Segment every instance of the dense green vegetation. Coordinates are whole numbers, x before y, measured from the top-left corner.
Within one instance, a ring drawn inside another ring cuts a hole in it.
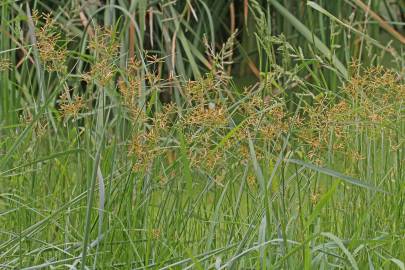
[[[198,0],[158,1],[151,0],[61,1],[34,0],[28,1],[1,0],[0,8],[0,269],[405,269],[405,101],[404,0],[320,0],[314,1],[282,0],[242,0],[236,1]]]

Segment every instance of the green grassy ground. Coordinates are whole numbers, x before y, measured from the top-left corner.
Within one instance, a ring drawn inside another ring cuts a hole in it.
[[[0,269],[405,269],[404,209],[405,189],[405,104],[403,22],[403,1],[370,1],[370,11],[362,1],[176,1],[110,1],[106,3],[70,1],[0,1],[0,105]]]

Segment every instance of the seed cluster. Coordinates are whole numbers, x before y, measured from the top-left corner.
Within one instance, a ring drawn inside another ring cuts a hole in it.
[[[93,81],[97,83],[101,86],[105,86],[112,81],[118,70],[116,64],[118,53],[119,45],[116,39],[116,35],[115,31],[111,28],[99,26],[95,28],[95,33],[93,37],[89,42],[88,49],[92,51],[94,55],[94,60],[92,64],[91,70],[87,73],[83,75],[83,79],[88,82],[92,82]]]
[[[3,71],[9,70],[11,67],[11,62],[7,59],[0,59],[0,72]]]
[[[323,164],[326,150],[347,154],[356,162],[365,158],[360,149],[352,148],[352,134],[364,130],[373,136],[403,117],[405,101],[405,86],[397,74],[380,66],[364,69],[353,64],[352,77],[342,88],[334,92],[326,92],[302,99],[302,103],[293,110],[287,106],[286,95],[278,86],[278,82],[283,80],[284,91],[306,84],[293,72],[284,70],[281,66],[273,65],[270,72],[260,74],[260,83],[250,86],[239,92],[230,87],[230,77],[227,71],[231,61],[235,35],[231,37],[217,53],[215,47],[204,40],[210,62],[208,72],[200,78],[187,81],[172,74],[167,78],[162,75],[164,67],[163,58],[147,52],[140,52],[143,56],[134,56],[128,60],[125,68],[119,67],[117,63],[120,48],[116,33],[112,28],[96,26],[89,40],[87,48],[90,53],[87,64],[87,71],[80,77],[93,87],[117,90],[126,120],[130,124],[131,138],[128,144],[128,155],[133,162],[133,171],[143,172],[160,163],[172,164],[184,155],[184,148],[192,171],[212,176],[213,181],[219,186],[223,185],[227,175],[229,164],[249,164],[253,154],[260,163],[272,158],[282,151],[287,151],[318,164]],[[65,72],[68,52],[55,22],[48,14],[40,16],[34,11],[34,18],[37,30],[37,46],[41,60],[48,71]],[[61,115],[76,119],[85,106],[84,98],[76,94],[76,88],[71,94],[67,89],[62,93],[59,100]],[[285,54],[295,50],[281,38],[273,40]],[[171,101],[175,100],[173,93],[179,94],[176,104],[163,102],[159,95],[166,94]],[[250,173],[246,181],[252,189],[256,182]],[[0,70],[9,69],[8,61],[0,61]],[[282,147],[288,136],[288,148]],[[254,149],[250,148],[253,141]]]
[[[61,94],[60,99],[60,110],[63,116],[66,117],[70,117],[77,118],[78,115],[80,111],[84,108],[85,104],[83,99],[81,96],[75,95],[71,98],[69,92],[70,91],[66,90]]]
[[[62,40],[61,29],[56,23],[54,19],[51,16],[51,14],[43,14],[40,16],[37,11],[33,11],[33,18],[37,29],[36,34],[37,43],[36,45],[38,49],[40,58],[46,70],[50,72],[55,72],[66,73],[66,66],[67,50]],[[41,21],[44,21],[41,27],[40,25]]]

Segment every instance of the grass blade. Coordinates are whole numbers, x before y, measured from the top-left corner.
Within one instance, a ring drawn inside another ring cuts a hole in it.
[[[381,189],[368,184],[365,182],[343,174],[330,169],[317,166],[300,160],[292,159],[287,159],[286,162],[295,164],[300,165],[320,173],[337,178],[338,178],[350,184],[364,188],[370,190],[385,193],[389,193]]]

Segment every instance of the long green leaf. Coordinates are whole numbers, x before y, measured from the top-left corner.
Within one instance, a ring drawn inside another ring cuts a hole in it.
[[[343,174],[335,171],[331,169],[317,166],[300,160],[292,159],[287,159],[286,162],[287,162],[303,166],[315,171],[334,177],[338,178],[350,184],[354,185],[371,190],[384,193],[388,193],[386,191],[377,187],[370,185],[365,182],[360,180]]]
[[[330,233],[322,233],[320,234],[330,239],[336,243],[337,245],[343,252],[347,257],[351,265],[352,269],[358,270],[359,268],[355,259],[354,258],[354,257],[339,238],[334,235]]]
[[[184,135],[181,130],[179,130],[180,144],[181,159],[182,161],[183,166],[182,168],[186,179],[186,183],[188,194],[192,195],[192,185],[193,183],[192,176],[190,168],[190,164],[187,153],[187,146]]]

